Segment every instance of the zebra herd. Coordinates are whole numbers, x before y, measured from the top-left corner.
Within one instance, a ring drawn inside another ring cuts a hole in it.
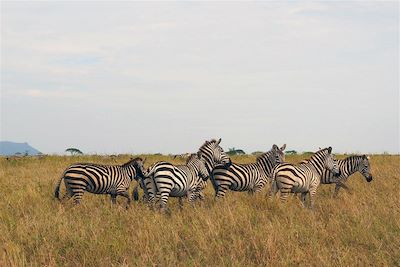
[[[97,194],[110,194],[114,204],[117,196],[125,197],[129,206],[131,199],[128,192],[132,180],[138,181],[132,193],[134,199],[138,201],[138,191],[141,187],[144,193],[143,200],[153,207],[158,203],[161,210],[166,212],[169,197],[178,197],[181,205],[183,197],[187,197],[189,202],[204,199],[204,191],[210,178],[217,199],[223,198],[228,190],[255,193],[261,191],[268,183],[270,184],[269,197],[271,198],[279,191],[282,202],[286,200],[290,193],[300,193],[302,202],[305,207],[307,193],[310,197],[310,207],[314,207],[314,198],[319,184],[336,184],[334,195],[336,196],[340,188],[349,189],[345,184],[348,177],[358,171],[370,182],[372,178],[370,171],[369,156],[351,156],[342,160],[335,160],[331,147],[321,149],[313,154],[310,159],[294,164],[286,163],[284,151],[287,145],[280,147],[273,145],[271,149],[258,157],[254,163],[244,164],[233,163],[220,146],[221,139],[217,140],[213,139],[204,143],[199,149],[197,153],[191,154],[184,165],[176,165],[163,161],[157,162],[145,170],[144,166],[145,160],[138,158],[133,159],[122,165],[103,165],[88,163],[78,163],[70,165],[63,173],[57,183],[54,194],[57,199],[72,198],[78,205],[85,191]],[[64,196],[60,198],[60,186],[63,179],[67,191]]]

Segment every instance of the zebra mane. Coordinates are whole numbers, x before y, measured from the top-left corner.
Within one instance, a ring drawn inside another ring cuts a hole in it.
[[[126,167],[133,164],[134,163],[138,161],[143,161],[143,159],[139,157],[138,157],[131,159],[127,162],[121,165],[121,167]]]
[[[361,159],[368,159],[366,155],[354,155],[347,157],[344,159],[342,160],[346,160]]]
[[[268,151],[260,155],[256,158],[256,162],[258,162],[264,158],[265,158],[269,157],[272,153],[273,151],[271,150],[269,151]]]
[[[194,153],[190,154],[186,161],[186,165],[196,157],[199,158],[199,157],[198,153]]]
[[[212,139],[211,141],[206,140],[200,147],[199,150],[201,150],[203,148],[212,144],[216,144],[218,141],[216,139]]]

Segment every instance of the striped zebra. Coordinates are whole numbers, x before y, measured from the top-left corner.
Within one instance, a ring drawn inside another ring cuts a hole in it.
[[[198,184],[203,180],[197,179],[194,183],[191,175],[184,176],[179,170],[184,166],[176,166],[166,162],[159,162],[149,169],[147,177],[143,178],[143,181],[145,194],[151,204],[155,203],[158,193],[160,196],[160,206],[162,210],[165,210],[169,196],[176,197],[181,197],[188,196],[190,201],[192,201],[198,197],[201,193]],[[230,164],[230,159],[219,145],[222,139],[207,141],[201,146],[197,154],[198,155],[197,160],[200,160],[204,165],[205,169],[203,170],[202,179],[208,179],[210,173],[217,164]],[[192,156],[190,159],[195,160]]]
[[[344,183],[347,181],[348,177],[357,172],[359,172],[363,175],[367,182],[371,182],[373,178],[370,172],[370,168],[369,157],[365,155],[360,156],[359,154],[354,156],[350,156],[342,160],[337,160],[337,164],[339,169],[339,173],[336,177],[331,171],[325,169],[321,178],[321,184],[336,184],[333,196],[336,197],[341,187],[347,190],[351,189]]]
[[[209,175],[204,162],[199,154],[192,154],[187,160],[186,165],[174,165],[170,163],[161,161],[153,165],[148,171],[147,176],[151,179],[153,183],[150,189],[147,186],[149,197],[149,202],[154,203],[158,195],[159,195],[161,203],[160,204],[160,208],[164,210],[170,196],[179,198],[180,203],[182,203],[181,197],[188,196],[190,203],[193,199],[192,193],[194,194],[198,184],[202,179],[206,179]]]
[[[116,197],[119,195],[127,198],[127,204],[129,205],[131,201],[128,192],[130,184],[133,179],[137,180],[144,175],[143,165],[145,161],[140,158],[134,158],[122,165],[103,165],[88,163],[78,163],[70,165],[64,172],[58,182],[55,189],[54,194],[56,198],[60,199],[60,186],[63,179],[66,189],[66,193],[64,197],[70,198],[71,196],[74,200],[75,204],[79,204],[85,191],[97,194],[111,194],[112,203],[116,204]]]
[[[238,191],[247,191],[251,193],[259,192],[269,181],[272,173],[272,169],[278,164],[283,162],[285,157],[283,152],[286,147],[286,144],[280,148],[274,144],[271,150],[261,155],[257,158],[255,163],[245,164],[240,164],[232,163],[228,168],[221,166],[216,167],[212,172],[211,179],[215,192],[215,196],[222,199],[225,195],[227,190]]]
[[[272,176],[272,184],[270,190],[270,197],[274,196],[279,190],[281,194],[279,198],[283,201],[285,201],[290,193],[301,193],[302,202],[304,207],[306,206],[306,197],[308,192],[310,196],[310,207],[313,208],[314,204],[314,197],[321,180],[321,176],[323,175],[324,169],[328,169],[336,176],[339,172],[336,162],[332,153],[332,148],[330,147],[318,151],[312,156],[308,162],[297,165],[287,163],[279,164],[274,168]]]

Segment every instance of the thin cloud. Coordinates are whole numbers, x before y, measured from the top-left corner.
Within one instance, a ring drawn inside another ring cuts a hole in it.
[[[286,143],[298,151],[305,150],[328,143],[341,151],[398,151],[398,12],[398,3],[310,2],[242,2],[216,3],[104,2],[36,2],[32,4],[7,2],[2,10],[1,41],[2,56],[1,89],[8,101],[2,107],[5,115],[2,124],[4,138],[33,139],[43,151],[56,152],[61,142],[81,144],[81,148],[87,151],[107,152],[133,144],[137,152],[157,152],[170,153],[191,151],[206,138],[222,137],[225,146],[239,146],[247,151],[258,150],[273,143]],[[58,125],[56,133],[27,132],[17,128],[15,116],[26,108],[24,119],[34,122],[39,117],[45,126]],[[63,123],[76,125],[85,135],[73,136]],[[96,125],[102,124],[105,117],[108,121],[107,131],[96,131]],[[78,119],[83,116],[89,118],[84,124]],[[363,115],[354,119],[361,110]]]
[[[70,90],[53,90],[51,91],[47,90],[33,89],[29,89],[16,94],[19,95],[28,97],[39,98],[52,98],[56,99],[81,98],[87,95],[83,92],[76,91]]]

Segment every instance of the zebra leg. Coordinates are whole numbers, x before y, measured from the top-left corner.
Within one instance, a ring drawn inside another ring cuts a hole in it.
[[[310,188],[309,195],[310,193],[310,209],[314,209],[314,204],[315,200],[314,200],[317,189],[318,188]]]
[[[70,199],[71,198],[71,194],[69,192],[65,192],[64,194],[60,199],[61,202],[64,202]]]
[[[343,182],[339,182],[341,187],[342,187],[346,190],[351,194],[353,193],[351,191],[353,190]]]
[[[304,209],[306,206],[306,200],[307,192],[302,192],[301,195],[301,199]]]
[[[75,192],[73,196],[74,203],[75,205],[79,205],[81,201],[83,193],[84,192]]]
[[[116,204],[116,199],[117,195],[115,194],[111,194],[111,200],[113,205]]]
[[[216,198],[219,199],[225,198],[223,197],[225,196],[227,189],[228,191],[229,186],[227,185],[219,185],[217,188],[216,194]]]
[[[117,194],[124,197],[127,199],[127,207],[126,205],[127,209],[130,205],[131,203],[131,200],[128,192],[126,191],[124,191]]]
[[[276,182],[272,182],[272,183],[269,190],[268,196],[270,200],[274,197],[275,197],[275,196],[278,191],[278,190]]]
[[[341,187],[342,186],[338,183],[335,184],[334,194],[333,192],[333,197],[336,198]]]
[[[171,191],[173,186],[172,184],[163,184],[163,187],[158,187],[160,190],[160,196],[161,194],[160,201],[160,210],[163,212],[170,213],[169,209],[167,208],[167,204],[169,197]]]
[[[179,208],[182,209],[183,209],[183,204],[184,206],[183,201],[183,197],[179,197],[178,200],[179,204]]]
[[[203,191],[199,191],[197,194],[197,198],[201,200],[202,201],[206,200],[205,199],[205,195]]]
[[[289,196],[291,192],[291,189],[283,188],[285,189],[280,189],[281,195],[280,193],[280,198],[281,202],[286,202],[286,201]]]
[[[80,203],[85,190],[85,187],[83,185],[79,185],[79,186],[72,187],[68,186],[68,191],[70,196],[73,198],[75,205],[79,205]]]
[[[136,184],[133,189],[132,194],[132,198],[135,200],[133,201],[138,201],[139,199],[139,194],[138,189],[139,185],[139,181],[137,181]]]

